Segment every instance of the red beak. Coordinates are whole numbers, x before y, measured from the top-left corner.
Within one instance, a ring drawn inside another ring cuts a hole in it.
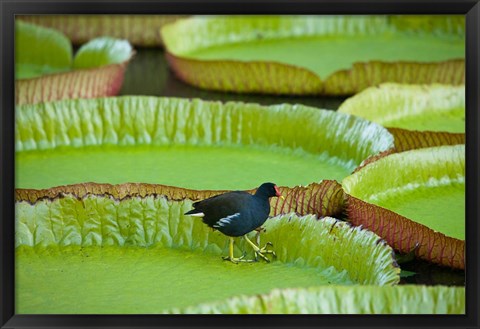
[[[276,192],[276,196],[279,197],[281,197],[283,200],[284,198],[281,194],[278,187],[275,185],[274,187]]]

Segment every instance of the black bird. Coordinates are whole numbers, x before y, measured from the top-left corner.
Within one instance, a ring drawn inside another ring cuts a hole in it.
[[[280,193],[278,187],[272,183],[263,183],[253,195],[243,191],[232,191],[193,203],[194,209],[184,214],[203,218],[203,222],[210,227],[219,231],[225,235],[229,236],[230,241],[229,248],[229,256],[223,258],[234,263],[251,261],[243,259],[244,255],[238,258],[233,257],[233,249],[234,237],[244,236],[245,240],[251,245],[257,255],[261,256],[265,261],[269,262],[269,259],[264,255],[268,253],[275,254],[272,250],[267,250],[268,243],[262,248],[260,248],[247,238],[246,234],[260,227],[268,218],[270,211],[269,197],[283,197]]]

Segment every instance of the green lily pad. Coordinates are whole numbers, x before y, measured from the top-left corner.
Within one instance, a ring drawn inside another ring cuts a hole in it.
[[[132,55],[132,48],[130,44],[127,40],[120,40],[109,37],[100,37],[92,40],[79,48],[78,52],[76,54],[73,65],[75,69],[83,69],[94,68],[100,66],[108,65],[114,63],[120,63],[128,61]]]
[[[388,128],[395,137],[395,146],[398,152],[416,148],[446,145],[465,144],[465,86],[440,85],[436,84],[428,85],[405,85],[389,83],[376,87],[371,87],[348,99],[339,107],[338,111],[355,115],[380,124]]]
[[[81,45],[94,38],[108,35],[115,38],[126,39],[132,44],[144,47],[157,47],[163,45],[159,30],[163,26],[186,16],[180,15],[17,15],[16,19],[46,27],[53,28],[62,32],[76,45]]]
[[[359,116],[387,127],[400,128],[414,130],[444,131],[456,133],[465,132],[465,86],[437,85],[405,85],[389,83],[376,87],[369,88],[348,99],[339,107],[338,111]]]
[[[38,26],[17,20],[15,24],[16,42],[16,104],[35,103],[66,98],[107,96],[116,94],[120,90],[126,65],[133,55],[132,47],[127,41],[104,37],[94,39],[83,45],[74,57],[70,41],[60,32],[53,29]]]
[[[201,88],[237,92],[255,92],[281,94],[328,94],[341,95],[352,94],[370,86],[387,81],[409,83],[442,83],[461,84],[464,80],[464,30],[458,22],[464,19],[458,16],[444,16],[430,21],[428,17],[423,18],[439,29],[426,28],[411,18],[403,20],[399,17],[371,16],[217,16],[213,17],[192,17],[164,26],[161,31],[167,50],[167,57],[173,69],[182,80]]]
[[[15,26],[15,42],[16,52],[15,63],[16,79],[25,79],[37,77],[45,74],[62,72],[67,71],[71,68],[73,55],[72,45],[66,36],[52,29],[39,28],[34,25],[16,21]]]
[[[192,314],[196,313],[209,314],[231,314],[235,313],[250,314],[465,314],[465,287],[455,287],[437,286],[433,287],[409,285],[409,286],[382,287],[374,286],[333,286],[309,288],[285,289],[277,289],[267,294],[262,294],[247,296],[240,296],[211,303],[207,303],[180,309],[172,309],[165,313],[182,314]]]
[[[392,249],[370,231],[350,227],[347,223],[328,217],[319,220],[313,215],[299,217],[293,213],[268,219],[264,226],[267,231],[261,235],[262,243],[272,241],[278,258],[270,263],[231,264],[220,259],[228,250],[226,237],[203,224],[200,219],[182,215],[191,208],[192,201],[188,198],[170,199],[164,195],[153,194],[142,197],[130,195],[118,200],[114,195],[91,193],[87,184],[82,194],[76,195],[65,191],[50,199],[50,191],[22,191],[37,199],[34,203],[16,199],[16,255],[17,313],[160,313],[172,308],[181,308],[244,294],[267,293],[275,288],[298,287],[311,287],[334,284],[355,285],[359,284],[390,285],[398,283],[400,270],[394,261]],[[239,238],[234,251],[238,255],[249,247]],[[197,193],[183,189],[183,193]]]
[[[297,105],[261,106],[257,104],[207,102],[198,100],[130,96],[126,97],[86,100],[73,100],[33,105],[18,106],[16,113],[16,186],[23,188],[46,188],[59,185],[89,182],[107,183],[146,182],[200,189],[248,189],[259,186],[259,182],[270,181],[287,186],[305,185],[325,179],[342,180],[369,156],[393,147],[393,138],[383,127],[365,120],[344,114]]]
[[[429,261],[454,268],[464,269],[465,209],[465,145],[457,145],[421,149],[392,154],[367,165],[342,181],[342,185],[348,196],[347,209],[348,218],[354,225],[361,225],[377,233],[396,249],[406,253],[413,250],[418,242],[419,246],[415,252],[416,256]],[[396,175],[389,175],[393,170]]]

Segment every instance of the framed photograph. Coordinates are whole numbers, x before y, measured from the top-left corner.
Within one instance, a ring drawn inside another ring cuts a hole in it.
[[[477,1],[369,2],[341,1],[334,4],[320,0],[311,2],[273,1],[87,2],[3,2],[2,7],[2,86],[1,293],[1,328],[54,327],[371,327],[478,327],[478,143],[480,6]]]

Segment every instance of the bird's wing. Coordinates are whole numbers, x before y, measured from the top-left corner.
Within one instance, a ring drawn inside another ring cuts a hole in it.
[[[248,193],[240,191],[234,191],[212,197],[198,202],[194,204],[194,208],[205,213],[205,214],[210,213],[214,211],[222,217],[227,216],[240,211],[243,207],[245,203],[249,201],[252,195]]]
[[[245,192],[236,192],[230,192],[207,199],[200,201],[195,207],[195,211],[203,213],[203,222],[210,226],[217,225],[219,220],[224,219],[229,222],[235,221],[241,218],[241,214],[245,211],[245,205],[253,196]]]
[[[221,197],[225,194],[220,194],[222,195],[218,195],[199,201],[195,202],[191,205],[195,208],[185,213],[185,215],[199,215],[204,216],[203,209],[210,207],[207,205],[212,204],[214,204],[218,201],[214,201],[218,199],[222,199]],[[230,192],[226,194],[233,193],[231,192]]]

